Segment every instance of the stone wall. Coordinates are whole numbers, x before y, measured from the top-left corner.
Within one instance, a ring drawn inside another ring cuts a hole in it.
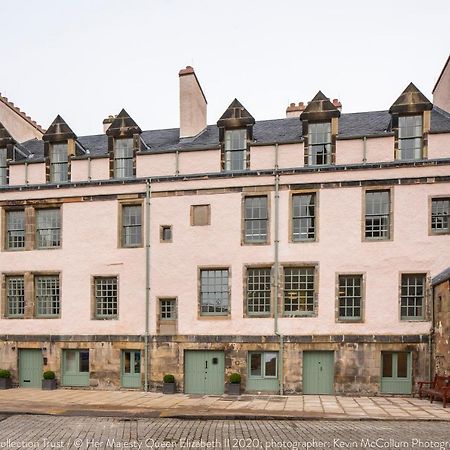
[[[450,280],[446,280],[446,281],[434,287],[434,319],[435,323],[434,332],[434,346],[433,350],[434,362],[434,369],[435,373],[443,375],[450,375]]]

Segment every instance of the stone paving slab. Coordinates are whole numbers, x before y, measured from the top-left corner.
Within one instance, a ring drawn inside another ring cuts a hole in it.
[[[285,396],[269,395],[215,396],[178,394],[166,395],[159,393],[126,390],[122,391],[110,391],[59,389],[52,391],[43,391],[39,389],[18,388],[0,391],[0,412],[5,413],[68,414],[73,415],[77,413],[83,414],[126,415],[147,417],[176,417],[211,416],[226,417],[245,416],[299,418],[315,418],[391,420],[395,419],[408,420],[439,420],[450,421],[450,408],[443,409],[441,402],[431,404],[428,400],[409,397],[344,397],[331,395]]]

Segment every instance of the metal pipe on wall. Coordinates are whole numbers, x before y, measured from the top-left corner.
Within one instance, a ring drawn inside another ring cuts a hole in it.
[[[278,368],[279,386],[280,394],[282,395],[284,390],[283,383],[283,356],[284,344],[283,335],[279,332],[278,323],[278,313],[279,281],[279,205],[279,184],[278,161],[278,144],[275,144],[275,165],[274,169],[275,179],[275,208],[274,241],[274,331],[275,335],[279,337],[279,349]]]
[[[149,389],[149,324],[150,302],[151,287],[150,278],[150,270],[151,266],[150,262],[151,236],[150,230],[151,226],[150,219],[151,221],[151,179],[148,179],[146,183],[146,202],[145,211],[146,215],[145,222],[145,259],[146,281],[145,310],[145,324],[144,347],[144,363],[145,367],[144,382],[144,389],[147,393]]]

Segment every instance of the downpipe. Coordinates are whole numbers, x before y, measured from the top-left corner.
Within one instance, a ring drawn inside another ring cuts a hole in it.
[[[283,335],[279,332],[278,319],[279,295],[279,272],[280,274],[279,265],[279,184],[278,161],[278,144],[275,144],[275,166],[274,170],[275,180],[275,214],[274,237],[274,333],[279,339],[278,378],[279,376],[279,392],[282,396],[284,391],[283,378],[283,365],[284,343]]]
[[[145,367],[144,374],[144,389],[147,393],[149,389],[149,329],[150,295],[151,293],[150,274],[151,265],[150,264],[151,235],[150,231],[151,209],[151,179],[148,179],[146,183],[146,196],[145,215],[146,213],[145,222],[145,259],[146,281],[145,304],[145,324],[144,347],[144,363]]]

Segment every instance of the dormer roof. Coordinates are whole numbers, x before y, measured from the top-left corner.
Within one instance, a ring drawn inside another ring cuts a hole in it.
[[[14,139],[1,122],[0,124],[0,148],[4,148],[9,144],[15,144],[16,142]]]
[[[317,94],[314,97],[308,104],[300,116],[300,120],[312,121],[316,121],[329,120],[334,117],[340,117],[341,113],[337,107],[331,102],[329,98],[324,95],[322,91],[319,90]]]
[[[60,115],[57,116],[52,123],[45,133],[42,138],[44,141],[51,142],[55,142],[62,141],[70,139],[76,139],[77,137],[75,134]]]
[[[235,128],[247,126],[255,124],[255,120],[253,117],[237,99],[235,98],[226,110],[218,121],[217,124],[218,127],[229,128]]]
[[[142,130],[123,108],[115,118],[105,133],[109,136],[118,138],[121,137],[130,137],[136,134],[141,134]]]
[[[405,88],[405,89],[402,93],[389,109],[390,114],[402,114],[417,113],[433,109],[433,105],[412,82]]]

